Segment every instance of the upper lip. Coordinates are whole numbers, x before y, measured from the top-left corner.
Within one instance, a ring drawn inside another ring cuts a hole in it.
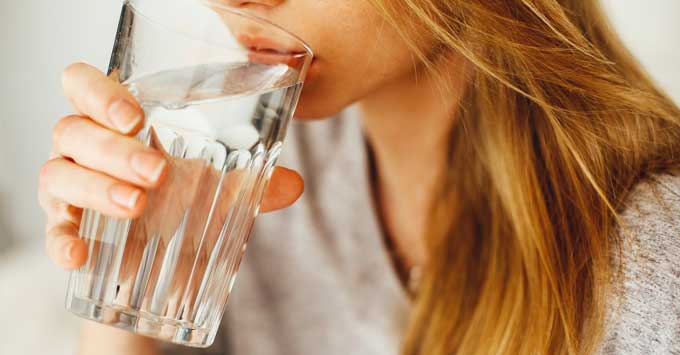
[[[258,52],[268,52],[274,54],[293,55],[306,54],[306,51],[293,48],[289,48],[269,38],[261,36],[253,36],[245,34],[237,36],[237,39],[242,45],[250,50]]]

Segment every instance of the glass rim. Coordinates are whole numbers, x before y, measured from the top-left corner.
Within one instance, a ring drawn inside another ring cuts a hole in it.
[[[314,57],[314,52],[307,42],[297,35],[278,25],[268,20],[263,18],[238,9],[234,7],[225,5],[217,0],[178,0],[181,1],[192,1],[198,4],[204,4],[230,13],[264,25],[272,28],[290,38],[302,46],[304,53],[291,53],[283,52],[293,57],[309,57],[310,62]],[[147,17],[135,4],[142,0],[125,0],[132,8],[139,12],[142,16]],[[232,48],[234,50],[240,50],[242,49]],[[196,39],[199,40],[204,41],[206,40]]]

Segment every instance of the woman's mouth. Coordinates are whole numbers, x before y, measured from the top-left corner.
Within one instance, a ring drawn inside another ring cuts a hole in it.
[[[249,50],[249,55],[252,54],[254,58],[259,58],[277,63],[281,63],[281,61],[285,61],[296,58],[302,59],[309,54],[304,49],[291,48],[281,44],[269,38],[246,35],[241,35],[237,37],[238,42]]]
[[[251,61],[262,64],[271,65],[283,64],[298,70],[303,70],[304,61],[311,55],[308,51],[302,49],[287,47],[269,38],[264,37],[252,36],[243,34],[236,37],[239,43],[248,50],[248,57]],[[310,80],[310,75],[307,75],[307,80]]]
[[[245,34],[237,36],[237,40],[245,47],[252,50],[259,51],[270,51],[278,53],[287,54],[305,54],[308,52],[301,48],[292,48],[279,43],[272,39],[266,37],[260,36],[253,36]]]

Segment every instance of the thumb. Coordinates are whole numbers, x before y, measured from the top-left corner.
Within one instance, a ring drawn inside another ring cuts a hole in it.
[[[263,199],[260,208],[260,212],[268,212],[273,211],[287,207],[291,205],[300,197],[304,190],[304,182],[302,178],[296,171],[281,167],[275,167],[269,183],[265,191]]]

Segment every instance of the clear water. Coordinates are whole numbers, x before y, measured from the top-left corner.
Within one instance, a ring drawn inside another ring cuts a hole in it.
[[[84,212],[80,233],[88,245],[89,255],[86,264],[71,275],[67,307],[72,311],[85,317],[162,339],[194,346],[205,346],[211,343],[233,283],[260,200],[281,148],[287,122],[291,118],[301,85],[294,81],[298,74],[285,65],[268,65],[251,63],[227,64],[214,63],[155,73],[132,79],[124,83],[143,105],[146,115],[146,125],[136,138],[166,153],[170,162],[167,178],[160,188],[148,192],[148,203],[143,216],[134,220],[114,219],[90,210]]]

